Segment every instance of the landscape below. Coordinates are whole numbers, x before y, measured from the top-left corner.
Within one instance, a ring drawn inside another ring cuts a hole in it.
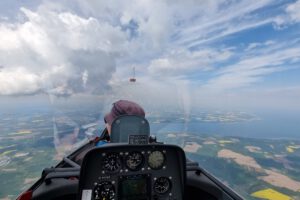
[[[168,123],[176,121],[176,125],[186,123],[183,118],[164,118],[152,113],[149,117],[152,131],[160,141],[181,146],[185,151],[190,159],[198,162],[204,168],[247,199],[252,200],[264,199],[275,200],[300,200],[300,141],[292,139],[262,139],[233,136],[225,136],[221,133],[209,134],[201,130],[197,133],[174,128],[165,128]],[[54,118],[53,113],[45,112],[35,112],[19,114],[7,114],[0,117],[0,180],[0,200],[6,200],[15,199],[18,194],[33,184],[40,176],[43,168],[53,166],[60,160],[62,156],[70,152],[81,141],[87,137],[80,131],[80,125],[96,122],[99,118],[99,114],[95,112],[76,113],[72,111],[60,115],[56,113]],[[191,119],[200,123],[236,123],[243,123],[259,119],[253,116],[242,113],[219,113],[207,114],[203,113]],[[72,120],[67,116],[73,116]],[[73,135],[77,135],[74,141]]]

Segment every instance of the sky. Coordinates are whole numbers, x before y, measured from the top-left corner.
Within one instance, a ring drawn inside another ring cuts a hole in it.
[[[70,0],[52,1],[4,0],[0,2],[0,98],[2,102],[23,97],[34,98],[38,95],[48,95],[52,97],[70,97],[86,95],[95,95],[107,97],[107,101],[120,98],[131,98],[150,103],[163,104],[177,103],[182,105],[188,113],[194,107],[237,108],[259,109],[267,107],[273,109],[300,110],[300,1],[280,0],[262,0],[258,1],[244,0],[188,0],[184,1],[174,0],[147,0],[119,1],[89,0],[91,1]],[[134,85],[127,81],[131,76],[135,67],[137,81]]]

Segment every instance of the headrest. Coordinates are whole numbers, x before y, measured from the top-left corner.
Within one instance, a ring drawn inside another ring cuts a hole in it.
[[[112,122],[111,129],[110,142],[117,143],[128,143],[128,139],[129,135],[145,135],[149,136],[150,134],[150,129],[149,122],[143,117],[135,115],[123,115],[118,117]]]

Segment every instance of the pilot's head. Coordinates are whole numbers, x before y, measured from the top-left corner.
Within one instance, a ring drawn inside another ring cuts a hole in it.
[[[113,102],[113,106],[110,112],[105,115],[104,120],[107,129],[109,134],[111,133],[111,125],[114,120],[115,119],[120,116],[123,115],[135,115],[145,117],[145,113],[143,108],[141,106],[134,102],[126,100],[120,100],[114,103]]]

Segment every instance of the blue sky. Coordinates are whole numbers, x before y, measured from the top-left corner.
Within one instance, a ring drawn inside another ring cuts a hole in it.
[[[296,107],[300,99],[300,1],[267,0],[255,1],[245,0],[189,1],[152,1],[148,0],[134,1],[66,1],[0,1],[0,63],[2,67],[0,73],[0,96],[15,96],[45,94],[57,96],[70,96],[80,94],[106,95],[113,92],[118,98],[132,90],[127,83],[132,73],[132,68],[135,67],[138,81],[138,86],[131,96],[148,96],[143,92],[150,89],[155,97],[155,91],[160,90],[162,95],[160,101],[168,102],[176,96],[191,104],[202,106],[212,104],[224,106],[219,99],[231,96],[233,102],[246,107],[249,97],[256,100],[258,106],[275,106]],[[182,97],[182,93],[189,96],[188,100]]]

